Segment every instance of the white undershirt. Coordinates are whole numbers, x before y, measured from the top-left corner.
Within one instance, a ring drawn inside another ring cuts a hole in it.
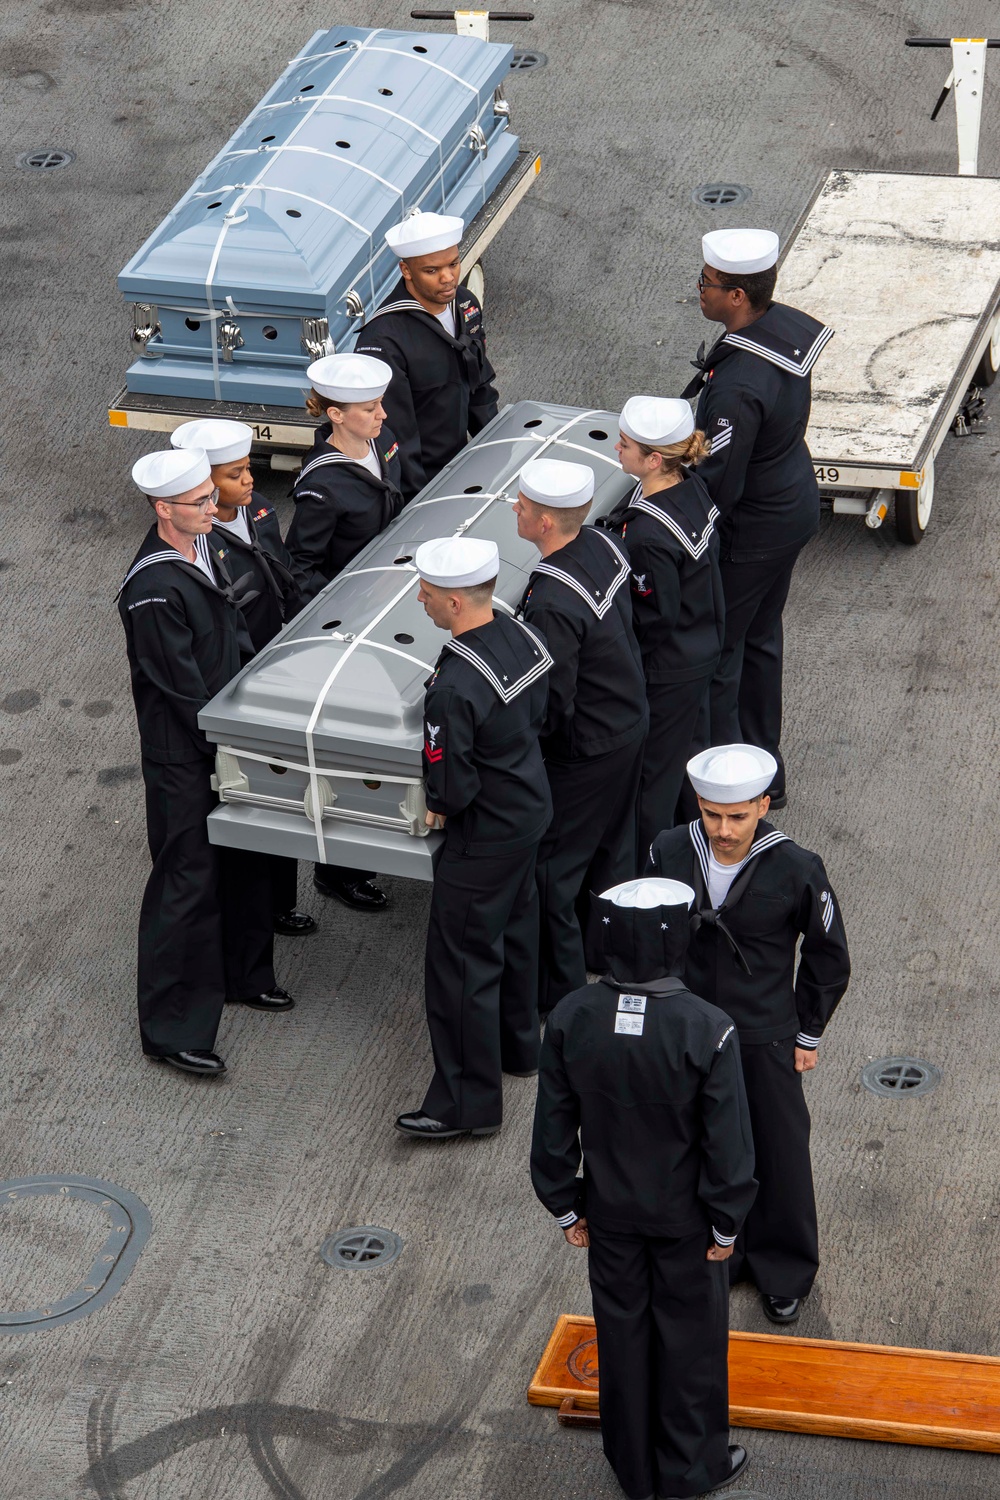
[[[444,328],[452,337],[456,337],[456,325],[454,309],[452,304],[449,304],[443,311],[435,315]]]
[[[230,532],[249,544],[251,540],[246,515],[245,507],[239,507],[233,520],[227,522],[217,518],[213,524],[218,527]]]
[[[733,882],[740,870],[740,864],[727,866],[719,863],[710,846],[708,868],[708,883],[709,895],[712,906],[716,910],[722,906]]]
[[[357,461],[361,466],[373,474],[377,478],[381,479],[381,470],[378,458],[370,444],[368,450],[366,457]]]

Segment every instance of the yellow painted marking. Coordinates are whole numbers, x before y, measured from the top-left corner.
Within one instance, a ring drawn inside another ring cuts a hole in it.
[[[923,482],[925,470],[918,472],[912,471],[900,471],[898,478],[899,487],[918,489]]]
[[[110,425],[118,427],[128,427],[128,418],[126,413],[112,408],[109,412],[109,421]]]

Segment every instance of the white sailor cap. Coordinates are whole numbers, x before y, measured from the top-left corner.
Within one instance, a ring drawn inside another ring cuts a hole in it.
[[[433,585],[446,588],[462,588],[490,582],[498,576],[500,558],[497,543],[488,540],[466,537],[451,537],[430,540],[421,544],[415,552],[415,565],[420,578]]]
[[[627,401],[619,419],[620,431],[636,442],[648,446],[664,446],[683,441],[693,433],[695,425],[692,411],[688,402],[678,398],[658,398],[646,396],[634,396]]]
[[[702,238],[702,252],[705,263],[718,270],[734,275],[755,273],[769,269],[776,264],[779,252],[779,237],[773,231],[754,229],[730,229],[708,232]]]
[[[211,466],[226,464],[248,456],[252,447],[253,431],[247,424],[227,419],[201,419],[184,423],[172,432],[170,441],[174,448],[187,450],[204,449]]]
[[[385,241],[393,252],[401,259],[420,256],[459,246],[465,227],[463,218],[431,212],[419,212],[411,215],[385,233]]]
[[[307,366],[306,374],[316,392],[332,401],[355,403],[377,399],[384,393],[392,378],[392,369],[386,362],[369,355],[352,353],[327,355]]]
[[[594,471],[589,466],[573,462],[549,459],[535,459],[522,466],[519,477],[519,490],[525,497],[548,508],[571,508],[581,506],[593,499],[595,484]]]
[[[631,879],[602,892],[600,899],[610,901],[617,907],[648,909],[664,906],[674,906],[685,904],[690,909],[695,899],[695,891],[685,883],[673,879],[658,877]]]
[[[708,749],[693,757],[687,764],[687,774],[696,793],[706,800],[726,805],[748,801],[761,795],[771,784],[777,771],[777,762],[771,754],[760,748],[746,744],[732,744]]]
[[[210,478],[210,463],[204,449],[167,449],[144,455],[135,462],[131,471],[132,480],[144,494],[152,498],[167,499],[187,492]]]

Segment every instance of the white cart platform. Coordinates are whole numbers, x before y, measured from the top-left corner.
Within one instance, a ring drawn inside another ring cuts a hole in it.
[[[777,298],[801,307],[837,331],[814,370],[812,416],[807,437],[821,489],[833,492],[835,511],[865,515],[871,526],[880,524],[895,491],[897,528],[905,542],[920,541],[931,511],[934,459],[972,383],[991,384],[997,370],[1000,303],[1000,179],[834,170],[821,185],[790,240],[780,268]],[[844,495],[859,490],[877,494]]]

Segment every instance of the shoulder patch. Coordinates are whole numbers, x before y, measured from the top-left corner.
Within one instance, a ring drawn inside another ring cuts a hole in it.
[[[430,764],[437,764],[443,757],[443,747],[437,743],[442,731],[442,725],[432,725],[429,720],[425,722],[426,733],[424,745],[424,753]]]
[[[730,1023],[723,1028],[714,1045],[714,1049],[716,1053],[720,1053],[725,1046],[730,1036],[734,1033],[735,1029],[734,1024]]]

